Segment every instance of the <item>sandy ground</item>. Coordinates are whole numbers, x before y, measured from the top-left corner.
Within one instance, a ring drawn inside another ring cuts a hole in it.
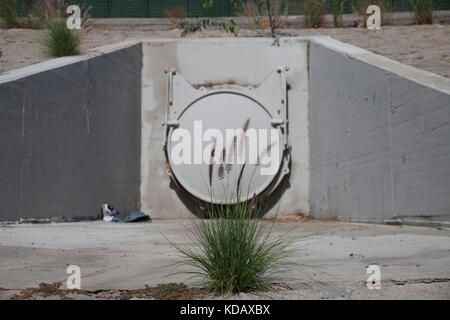
[[[282,36],[328,35],[340,40],[369,50],[409,65],[448,77],[450,77],[450,24],[440,25],[436,24],[421,26],[388,26],[378,31],[371,31],[363,28],[285,29],[280,32]],[[0,33],[0,47],[3,51],[3,55],[0,59],[0,73],[50,59],[43,51],[41,40],[43,36],[43,31],[22,29],[2,29]],[[161,27],[147,26],[126,27],[122,26],[97,26],[84,35],[82,47],[84,52],[92,48],[133,38],[178,38],[181,30],[173,29],[162,30]],[[211,37],[232,36],[221,31],[215,30],[208,30],[190,36],[193,37]],[[239,36],[243,37],[254,36],[261,36],[261,34],[250,30],[242,29]]]
[[[175,298],[157,286],[163,284],[177,288],[177,296],[216,299],[230,298],[237,299],[450,299],[450,229],[337,222],[314,220],[295,222],[275,223],[274,234],[287,234],[293,240],[292,247],[294,251],[291,260],[299,264],[285,275],[285,284],[276,290],[259,294],[244,294],[232,297],[215,297],[204,295],[200,291],[194,294],[185,287],[171,283],[184,283],[192,288],[193,281],[188,274],[175,272],[192,271],[187,268],[174,269],[173,263],[181,259],[176,250],[169,244],[168,239],[178,245],[189,246],[192,242],[189,237],[192,222],[185,220],[156,220],[151,223],[121,224],[97,222],[64,223],[54,224],[19,224],[0,227],[0,299],[8,299],[17,295],[34,299],[49,298],[53,299],[68,298],[76,299],[145,298]],[[81,292],[64,292],[67,277],[66,268],[70,265],[78,265],[81,271]],[[366,285],[368,276],[366,267],[373,264],[379,265],[381,273],[381,289],[369,290]],[[63,291],[49,284],[37,290],[40,283],[61,283]]]

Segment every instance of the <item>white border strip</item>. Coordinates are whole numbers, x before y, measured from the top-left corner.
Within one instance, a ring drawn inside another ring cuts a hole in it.
[[[355,46],[336,40],[328,36],[319,36],[317,37],[310,37],[311,42],[343,54],[372,66],[374,66],[405,78],[420,84],[448,94],[450,94],[450,79],[444,77],[439,75],[404,64]]]

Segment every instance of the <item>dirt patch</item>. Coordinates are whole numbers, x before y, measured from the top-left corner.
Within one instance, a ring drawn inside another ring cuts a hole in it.
[[[267,221],[279,223],[300,222],[305,222],[309,220],[311,216],[307,215],[299,214],[298,215],[294,215],[278,216],[275,218],[264,218],[261,220],[266,221]]]
[[[10,298],[12,300],[38,300],[43,299],[62,300],[85,299],[117,299],[121,300],[140,299],[169,300],[188,300],[204,298],[208,293],[207,289],[199,288],[191,288],[183,283],[176,283],[160,284],[153,287],[147,286],[141,289],[123,290],[93,290],[61,289],[62,284],[58,282],[53,283],[40,283],[38,288],[29,288],[23,289],[20,293],[15,295]]]

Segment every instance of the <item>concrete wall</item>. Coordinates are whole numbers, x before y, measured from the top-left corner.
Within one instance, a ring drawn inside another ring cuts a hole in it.
[[[343,219],[377,221],[400,219],[412,221],[435,220],[450,220],[450,80],[430,73],[418,70],[328,38],[317,38],[309,44],[309,70],[310,184],[311,214],[316,217],[337,217]]]
[[[192,213],[181,200],[175,189],[170,187],[170,179],[166,171],[166,160],[162,148],[164,130],[160,123],[164,122],[168,80],[164,71],[174,67],[191,85],[210,83],[224,83],[232,78],[237,84],[257,86],[280,66],[287,66],[291,69],[287,74],[287,81],[291,88],[289,92],[289,120],[296,125],[290,126],[289,138],[292,145],[292,159],[291,178],[281,202],[280,213],[284,214],[309,212],[308,198],[309,178],[309,155],[307,113],[308,88],[307,83],[307,40],[300,38],[282,39],[279,46],[272,46],[273,40],[265,38],[227,39],[214,39],[164,40],[143,42],[142,105],[142,141],[141,164],[141,210],[150,213],[152,217],[167,218],[192,217]]]
[[[139,44],[106,52],[95,52],[83,57],[61,58],[0,75],[0,220],[18,220],[22,218],[51,218],[68,219],[97,216],[102,202],[109,202],[122,211],[139,209],[140,137],[141,95],[141,48]]]
[[[311,213],[313,217],[336,217],[343,219],[383,222],[399,218],[407,221],[450,220],[450,80],[402,64],[326,37],[281,39],[281,47],[272,46],[272,39],[208,39],[137,41],[99,49],[84,56],[56,59],[4,74],[0,78],[0,220],[18,220],[22,218],[59,218],[68,219],[97,216],[101,202],[109,202],[123,212],[139,209],[150,214],[154,218],[192,218],[192,211],[172,184],[166,170],[166,159],[162,148],[168,80],[165,71],[174,68],[191,84],[222,83],[232,79],[238,84],[257,86],[280,65],[288,67],[289,140],[292,146],[292,161],[290,179],[278,210],[282,214]]]

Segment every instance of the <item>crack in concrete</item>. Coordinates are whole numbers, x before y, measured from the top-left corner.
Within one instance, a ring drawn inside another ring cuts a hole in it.
[[[392,279],[388,281],[393,284],[396,285],[417,284],[428,284],[435,283],[450,282],[450,278],[425,278],[421,279],[414,279],[400,280],[396,280]]]

